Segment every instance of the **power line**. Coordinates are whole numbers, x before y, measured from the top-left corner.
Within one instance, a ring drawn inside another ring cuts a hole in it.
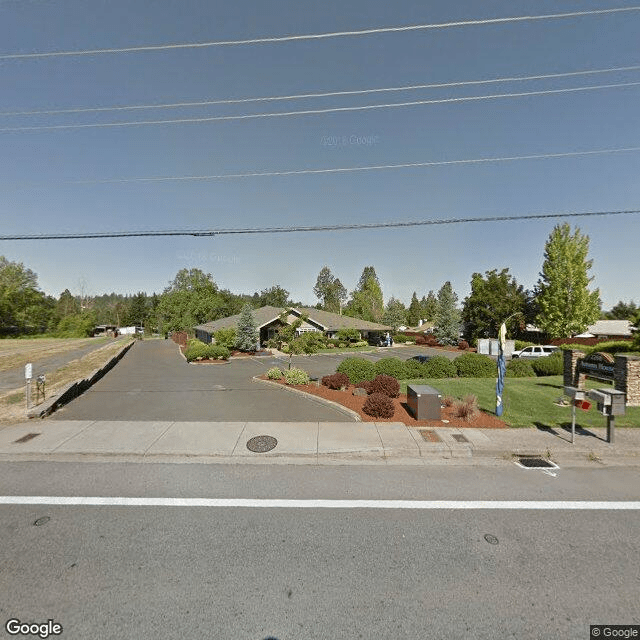
[[[564,218],[634,214],[640,213],[640,208],[630,210],[583,212],[562,212],[535,214],[528,214],[517,216],[503,216],[456,218],[416,221],[307,226],[253,228],[184,230],[128,231],[84,233],[32,234],[1,235],[0,240],[42,240],[65,239],[85,239],[131,237],[179,236],[208,237],[222,235],[261,234],[330,231],[362,230],[384,228],[394,228],[479,222],[513,221],[520,220]]]
[[[98,49],[5,54],[0,55],[0,60],[8,60],[112,54],[215,47],[261,44],[324,39],[342,37],[352,37],[388,33],[397,33],[458,27],[474,26],[560,19],[631,12],[640,10],[640,6],[627,7],[559,13],[459,21],[442,23],[418,24],[395,27],[388,27],[314,34],[267,37],[220,41],[213,41],[194,43],[181,43]]]
[[[75,113],[88,113],[118,111],[179,108],[275,101],[371,94],[373,93],[409,91],[438,88],[445,88],[500,83],[517,82],[550,79],[627,71],[632,71],[640,69],[640,64],[630,66],[616,67],[547,74],[496,78],[492,79],[409,85],[394,87],[355,90],[333,91],[275,96],[228,99],[137,105],[125,105],[89,107],[76,107],[60,109],[46,109],[0,112],[0,116],[57,115]]]
[[[45,125],[0,128],[0,133],[15,133],[31,131],[87,129],[92,128],[111,128],[150,125],[159,125],[180,124],[243,120],[320,114],[384,109],[422,105],[455,103],[510,98],[580,92],[637,86],[640,82],[629,82],[610,84],[525,92],[497,94],[402,102],[403,103],[376,104],[351,107],[340,107],[282,112],[188,118],[160,120],[145,120],[99,123],[77,124]]]
[[[488,157],[469,159],[418,162],[408,163],[332,168],[308,169],[299,169],[279,171],[269,171],[205,175],[179,176],[159,176],[65,181],[60,184],[80,185],[149,182],[194,181],[201,181],[258,177],[269,177],[299,175],[341,173],[410,168],[489,163],[530,160],[562,158],[609,154],[640,151],[640,146],[630,147],[551,153],[535,154],[516,156]]]

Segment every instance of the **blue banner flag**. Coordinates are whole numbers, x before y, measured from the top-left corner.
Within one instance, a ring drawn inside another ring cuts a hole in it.
[[[498,376],[496,386],[496,414],[498,417],[502,415],[504,410],[502,398],[506,369],[505,356],[504,352],[506,345],[506,325],[504,322],[500,328],[498,338]]]

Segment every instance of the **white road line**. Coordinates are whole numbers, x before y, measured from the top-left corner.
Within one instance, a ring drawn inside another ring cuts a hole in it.
[[[13,505],[89,506],[108,506],[213,507],[270,508],[316,508],[349,509],[358,508],[381,509],[461,510],[465,509],[502,510],[640,510],[640,501],[494,501],[448,500],[425,501],[413,500],[341,500],[311,499],[307,500],[285,499],[237,499],[215,498],[169,498],[65,496],[0,496],[0,504]]]

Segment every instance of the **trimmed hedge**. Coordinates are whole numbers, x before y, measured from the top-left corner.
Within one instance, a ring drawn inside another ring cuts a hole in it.
[[[363,406],[363,412],[373,417],[386,418],[391,418],[394,414],[394,406],[392,400],[388,397],[380,393],[373,393],[367,397]]]
[[[593,346],[588,348],[588,353],[603,352],[612,354],[628,352],[634,351],[634,341],[609,341],[607,342],[602,342]]]
[[[376,374],[375,368],[373,363],[363,358],[349,357],[342,361],[336,369],[337,372],[346,374],[351,382],[351,383],[355,384],[364,380],[373,380]]]
[[[549,356],[538,358],[531,363],[532,368],[537,376],[541,376],[562,375],[564,370],[564,359],[562,351],[559,351]]]
[[[475,377],[479,378],[486,377],[495,377],[497,374],[497,364],[489,356],[482,354],[472,353],[469,353],[456,357],[453,362],[460,377]]]
[[[512,378],[525,377],[533,377],[536,375],[533,367],[531,363],[525,360],[516,359],[509,362],[506,367],[506,377]]]
[[[434,356],[427,362],[421,365],[423,372],[423,377],[430,378],[454,378],[457,374],[457,368],[453,361],[444,356]],[[466,356],[458,356],[462,358]]]
[[[425,372],[425,364],[413,359],[410,359],[404,362],[406,379],[417,379],[425,377],[429,377]]]
[[[377,361],[374,366],[376,374],[391,376],[397,379],[402,379],[407,378],[407,369],[405,366],[405,362],[399,358],[395,357],[386,357]]]

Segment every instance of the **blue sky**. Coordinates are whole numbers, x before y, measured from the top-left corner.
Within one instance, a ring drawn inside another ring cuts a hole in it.
[[[331,174],[261,177],[221,180],[69,184],[74,181],[332,168],[555,153],[640,146],[640,85],[593,91],[280,118],[154,126],[0,132],[0,217],[2,234],[363,223],[567,211],[619,210],[640,208],[640,152]],[[640,64],[640,10],[617,14],[271,44],[68,57],[0,60],[0,112],[153,104],[352,90],[559,73]],[[161,291],[181,267],[197,267],[211,273],[219,286],[247,294],[279,283],[297,299],[313,304],[315,278],[326,263],[351,291],[365,266],[374,264],[386,299],[393,295],[408,302],[413,290],[422,295],[450,280],[460,299],[468,294],[471,273],[506,267],[528,289],[538,280],[546,238],[559,220],[528,220],[364,231],[204,238],[144,238],[0,242],[0,253],[35,270],[42,290],[56,296],[67,287],[75,293]],[[491,0],[481,3],[355,1],[349,3],[290,0],[218,2],[163,0],[5,0],[0,3],[0,54],[94,49],[316,33],[634,6],[623,2],[535,2]],[[171,109],[0,117],[0,128],[200,117],[338,107],[567,88],[640,81],[640,70],[585,76],[389,93]],[[570,221],[591,237],[592,271],[606,310],[619,300],[640,300],[640,214]]]

